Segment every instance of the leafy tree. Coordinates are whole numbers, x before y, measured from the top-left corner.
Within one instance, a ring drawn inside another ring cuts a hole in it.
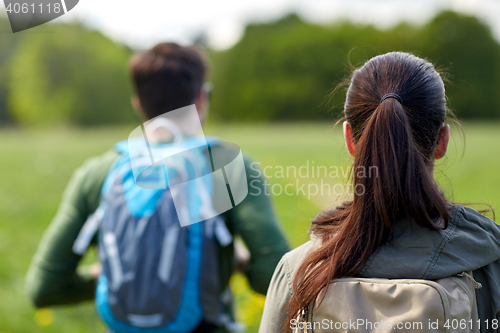
[[[406,24],[401,24],[389,30],[378,30],[370,26],[363,26],[342,22],[329,26],[320,26],[304,22],[297,15],[290,15],[276,22],[248,26],[240,42],[225,52],[213,54],[214,71],[212,78],[215,87],[212,107],[215,118],[221,121],[260,121],[332,119],[332,112],[326,112],[332,107],[335,118],[342,109],[345,95],[340,92],[329,96],[334,87],[347,79],[354,68],[359,66],[373,56],[391,51],[407,51],[426,58],[452,75],[451,84],[446,85],[452,109],[461,117],[500,117],[500,98],[495,93],[500,87],[500,47],[494,39],[486,26],[474,18],[445,11],[425,26],[417,27]]]
[[[438,68],[443,68],[450,80],[447,86],[447,94],[451,107],[460,116],[466,118],[485,118],[500,117],[500,65],[500,47],[491,34],[490,30],[475,17],[464,16],[451,12],[444,12],[429,23],[422,31],[422,48],[426,56],[431,59]]]
[[[289,15],[273,23],[248,25],[242,39],[232,48],[223,52],[210,51],[213,67],[211,79],[214,84],[214,97],[212,101],[212,119],[221,121],[334,120],[342,110],[345,97],[342,89],[330,94],[340,83],[347,82],[352,71],[373,56],[391,51],[407,51],[428,59],[444,72],[450,80],[446,87],[450,106],[458,116],[470,118],[496,118],[500,117],[500,66],[500,48],[487,27],[475,18],[444,11],[423,27],[402,24],[387,30],[344,22],[323,26],[304,22],[296,15]],[[22,124],[49,124],[67,122],[82,125],[129,122],[137,120],[129,103],[131,91],[127,65],[131,50],[110,40],[97,32],[87,30],[78,25],[52,24],[52,33],[13,34],[0,34],[0,124],[12,118]],[[8,27],[8,21],[0,18],[0,29]]]
[[[127,63],[132,51],[113,42],[98,32],[87,30],[79,26],[65,24],[54,28],[58,32],[50,33],[25,35],[11,61],[11,74],[9,106],[13,115],[20,123],[35,124],[48,124],[66,122],[82,125],[131,122],[136,119],[130,105],[131,90],[127,70]]]
[[[19,39],[19,35],[13,34],[11,32],[11,28],[7,18],[0,17],[0,92],[0,124],[12,123],[12,118],[8,110],[7,104],[8,94],[9,68],[8,63],[17,46]]]

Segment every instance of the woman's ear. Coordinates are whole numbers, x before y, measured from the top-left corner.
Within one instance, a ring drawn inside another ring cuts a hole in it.
[[[439,135],[439,139],[435,150],[434,157],[436,160],[441,158],[445,156],[447,149],[449,140],[450,132],[450,126],[447,124],[441,128]]]
[[[355,157],[355,145],[353,141],[352,128],[349,122],[345,121],[344,120],[343,126],[343,130],[346,146],[347,149],[351,156]]]

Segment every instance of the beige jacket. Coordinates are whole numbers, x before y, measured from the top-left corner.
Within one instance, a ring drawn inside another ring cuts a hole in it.
[[[476,291],[479,317],[482,323],[495,319],[500,320],[500,226],[488,218],[469,208],[454,204],[451,210],[448,229],[437,231],[420,227],[407,220],[398,221],[394,227],[394,233],[388,241],[376,250],[358,273],[358,277],[370,277],[400,279],[426,279],[433,280],[451,276],[464,271],[473,271],[475,280],[484,286]],[[276,269],[269,287],[259,333],[279,333],[287,314],[283,311],[292,294],[292,281],[297,268],[307,255],[318,246],[317,240],[308,242],[286,254],[281,260]],[[480,332],[498,332],[490,325],[482,324]]]

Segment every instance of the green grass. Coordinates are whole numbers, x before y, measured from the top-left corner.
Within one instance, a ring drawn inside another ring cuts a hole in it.
[[[52,311],[35,312],[24,293],[24,275],[41,236],[56,211],[63,190],[73,170],[87,158],[107,150],[117,141],[127,137],[132,127],[117,128],[71,129],[66,128],[31,130],[1,129],[0,134],[0,172],[3,176],[0,187],[0,285],[0,333],[23,332],[100,332],[102,328],[92,303],[57,308]],[[261,163],[259,168],[272,167],[266,169],[271,176],[270,183],[283,186],[297,183],[294,178],[277,176],[278,166],[298,168],[307,165],[345,168],[351,164],[350,156],[344,151],[340,126],[332,130],[331,123],[317,124],[240,125],[208,126],[205,134],[216,135],[228,141],[239,144],[245,152]],[[497,170],[500,163],[500,123],[480,124],[466,125],[466,146],[462,157],[463,147],[457,130],[452,132],[453,137],[459,137],[451,142],[448,157],[438,162],[436,169],[439,181],[449,197],[456,202],[486,202],[496,207],[500,207],[500,174]],[[309,199],[301,194],[291,196],[282,194],[273,198],[280,220],[294,247],[308,240],[307,231],[311,220],[319,211],[321,207],[329,207],[336,200],[335,196],[315,195]],[[244,279],[240,276],[232,281],[239,303],[238,317],[250,324],[249,332],[256,332],[263,300],[246,290]],[[321,184],[321,177],[310,175],[299,180],[299,185],[314,186]],[[345,178],[326,179],[331,184],[344,184]]]

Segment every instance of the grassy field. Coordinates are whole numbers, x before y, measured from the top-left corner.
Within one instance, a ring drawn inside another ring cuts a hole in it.
[[[0,285],[0,333],[23,332],[101,332],[102,328],[92,303],[35,311],[24,294],[24,277],[38,241],[55,213],[63,190],[73,170],[89,157],[110,149],[115,142],[127,137],[132,127],[76,130],[63,128],[39,130],[26,130],[4,129],[0,131],[0,172],[3,176],[0,185]],[[332,129],[331,123],[317,124],[239,125],[209,126],[205,134],[216,135],[228,141],[237,143],[265,169],[271,185],[270,189],[276,194],[273,199],[280,219],[292,245],[297,246],[308,239],[307,231],[310,219],[322,208],[330,206],[339,198],[316,190],[338,184],[340,189],[345,181],[343,174],[352,161],[344,151],[340,126]],[[436,173],[440,184],[445,190],[450,199],[456,202],[486,202],[496,207],[500,207],[500,194],[497,189],[500,185],[500,123],[467,124],[465,151],[458,131],[454,131],[448,156],[437,164]],[[243,277],[237,275],[232,282],[237,295],[239,319],[249,325],[248,332],[256,332],[264,298],[256,296],[248,291]],[[302,166],[302,177],[294,177],[293,170],[300,171]],[[288,184],[289,195],[279,192]],[[332,177],[331,170],[338,170],[338,176]],[[299,186],[304,186],[305,192],[295,191]],[[321,166],[328,168],[329,174],[325,175]],[[94,258],[86,258],[87,263]]]

